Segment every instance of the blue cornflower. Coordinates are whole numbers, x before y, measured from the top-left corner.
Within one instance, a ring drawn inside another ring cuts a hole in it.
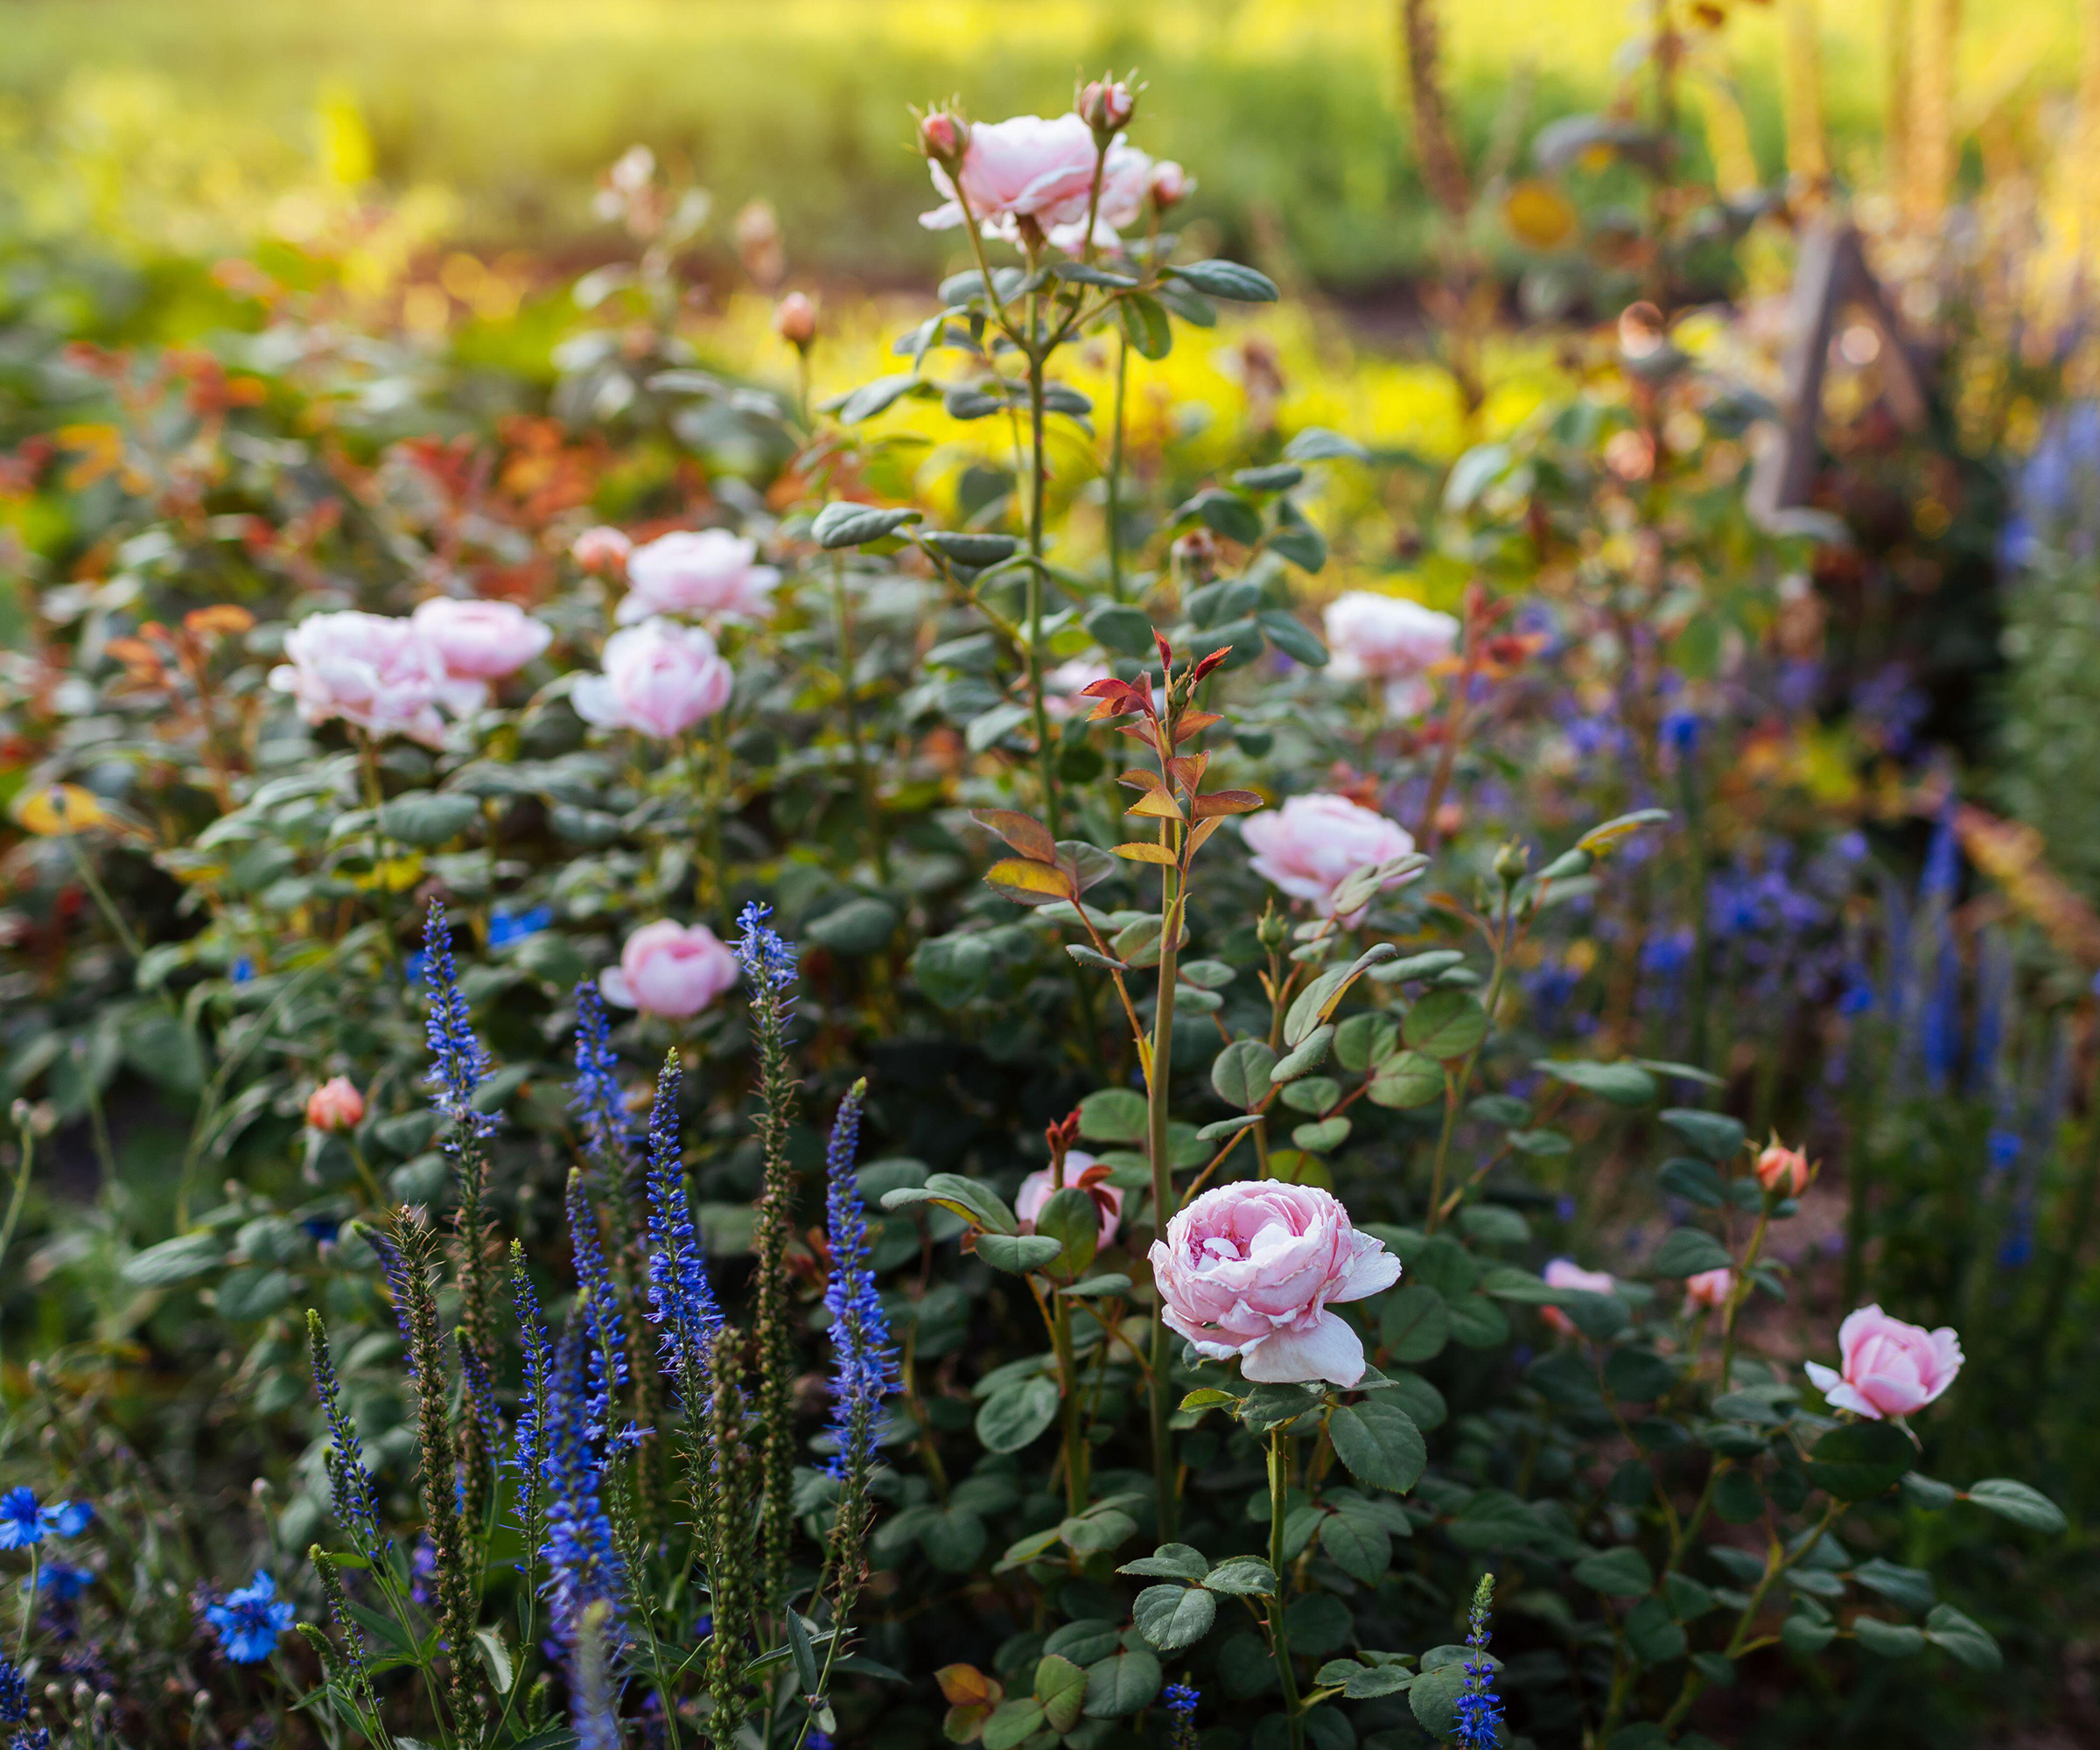
[[[46,1535],[56,1529],[56,1515],[64,1502],[49,1508],[40,1506],[32,1489],[18,1485],[0,1496],[0,1549],[19,1549],[42,1543]]]
[[[17,1725],[26,1723],[30,1700],[25,1679],[12,1660],[0,1653],[0,1724]]]
[[[611,1045],[609,1018],[596,982],[585,980],[576,988],[577,1018],[574,1038],[576,1067],[569,1110],[580,1115],[588,1148],[603,1160],[626,1165],[631,1133],[623,1093],[619,1082],[619,1060]]]
[[[1488,1628],[1494,1579],[1493,1574],[1484,1574],[1477,1586],[1469,1615],[1468,1656],[1464,1665],[1467,1684],[1456,1699],[1454,1741],[1465,1750],[1492,1750],[1502,1742],[1503,1704],[1494,1690],[1494,1665],[1486,1651],[1491,1637]]]
[[[79,1536],[86,1530],[96,1516],[94,1506],[87,1502],[66,1501],[54,1504],[50,1510],[53,1528],[59,1536],[71,1537]]]
[[[834,1741],[830,1735],[819,1729],[813,1728],[808,1735],[806,1741],[806,1750],[834,1750]]]
[[[220,1652],[234,1663],[256,1663],[269,1659],[279,1637],[292,1627],[297,1613],[291,1602],[277,1599],[273,1577],[259,1569],[251,1585],[228,1594],[224,1602],[210,1606],[204,1614],[218,1634]]]
[[[708,1352],[724,1322],[710,1281],[686,1196],[677,1116],[679,1073],[676,1054],[669,1055],[660,1074],[650,1119],[648,1182],[648,1294],[650,1322],[668,1326],[662,1337],[662,1352],[681,1375],[681,1385],[705,1390]]]
[[[550,927],[555,917],[551,905],[542,904],[518,910],[497,907],[491,912],[487,938],[490,948],[500,948],[542,932]]]
[[[494,1133],[494,1119],[474,1110],[472,1099],[489,1069],[488,1055],[474,1031],[468,1005],[458,985],[444,903],[433,899],[426,918],[424,958],[430,990],[426,1033],[430,1056],[434,1105],[467,1135],[480,1137]]]
[[[93,1582],[94,1576],[90,1570],[60,1561],[52,1561],[43,1565],[37,1578],[37,1591],[60,1602],[68,1602],[79,1597]],[[25,1578],[22,1589],[28,1590],[31,1583]]]
[[[626,1579],[603,1498],[603,1462],[591,1438],[590,1355],[593,1344],[584,1321],[578,1321],[564,1334],[556,1358],[549,1394],[542,1466],[546,1486],[547,1537],[541,1552],[549,1572],[546,1585],[556,1633],[564,1643],[572,1644],[584,1611],[599,1600],[617,1608]]]
[[[252,981],[256,975],[255,962],[250,956],[243,956],[234,960],[230,966],[229,974],[231,982],[236,984],[243,984]]]
[[[830,1270],[824,1297],[836,1353],[831,1431],[836,1447],[828,1466],[832,1476],[845,1479],[863,1476],[873,1460],[876,1428],[882,1401],[899,1383],[888,1325],[871,1267],[866,1215],[854,1170],[864,1081],[852,1086],[839,1107],[827,1152],[827,1208]]]

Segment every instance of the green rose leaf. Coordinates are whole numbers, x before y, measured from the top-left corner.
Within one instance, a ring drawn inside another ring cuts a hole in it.
[[[976,1432],[986,1449],[998,1454],[1022,1450],[1045,1431],[1057,1417],[1060,1396],[1054,1382],[1040,1376],[1000,1389],[987,1398],[976,1417]]]
[[[1621,1107],[1635,1108],[1650,1103],[1658,1096],[1659,1087],[1651,1073],[1632,1063],[1601,1064],[1585,1060],[1538,1060],[1533,1067],[1562,1082]]]
[[[1971,1669],[1994,1672],[2002,1667],[2003,1656],[1998,1645],[1987,1630],[1950,1604],[1936,1605],[1927,1616],[1924,1631],[1926,1639]]]
[[[1367,1484],[1402,1494],[1411,1488],[1426,1465],[1426,1447],[1418,1427],[1405,1412],[1392,1404],[1373,1399],[1337,1408],[1329,1418],[1328,1432],[1336,1453],[1353,1475]]]
[[[1962,1498],[2027,1528],[2049,1534],[2061,1534],[2068,1529],[2068,1522],[2061,1509],[2047,1496],[2026,1484],[2009,1479],[1987,1479],[1972,1485]]]
[[[1270,1090],[1271,1072],[1277,1060],[1276,1054],[1264,1042],[1249,1038],[1232,1041],[1219,1052],[1211,1067],[1213,1089],[1228,1104],[1248,1110],[1259,1104]]]
[[[1161,1651],[1171,1652],[1192,1645],[1211,1628],[1216,1616],[1216,1599],[1202,1587],[1167,1584],[1148,1587],[1138,1594],[1134,1606],[1135,1622],[1146,1641]]]
[[[1653,1590],[1656,1579],[1649,1564],[1638,1550],[1628,1546],[1590,1556],[1577,1563],[1572,1574],[1578,1582],[1608,1596],[1626,1598],[1644,1597]]]
[[[1048,1652],[1037,1664],[1032,1687],[1033,1695],[1051,1728],[1060,1732],[1072,1731],[1081,1718],[1087,1685],[1087,1673],[1069,1658]]]
[[[1897,1658],[1914,1656],[1923,1649],[1927,1641],[1922,1630],[1911,1625],[1893,1623],[1875,1617],[1862,1615],[1853,1619],[1851,1628],[1861,1647],[1881,1656]]]
[[[1165,268],[1163,276],[1181,280],[1208,296],[1240,302],[1276,302],[1280,295],[1278,287],[1267,276],[1242,264],[1223,260],[1208,260]]]
[[[1477,1000],[1463,990],[1444,989],[1430,990],[1407,1010],[1401,1033],[1407,1046],[1432,1059],[1447,1062],[1467,1055],[1487,1038],[1489,1018]]]
[[[1669,1233],[1648,1264],[1652,1273],[1665,1278],[1684,1278],[1710,1270],[1731,1267],[1732,1259],[1726,1250],[1710,1235],[1698,1228],[1681,1228]]]
[[[1836,1427],[1823,1436],[1814,1447],[1809,1469],[1811,1482],[1840,1501],[1870,1500],[1894,1486],[1909,1468],[1914,1448],[1904,1432],[1883,1421],[1860,1421]]]
[[[1149,1703],[1160,1688],[1161,1672],[1157,1658],[1144,1650],[1124,1649],[1088,1667],[1082,1712],[1092,1718],[1121,1718],[1134,1713]]]
[[[900,528],[921,520],[921,512],[908,508],[886,508],[850,501],[828,503],[816,515],[810,532],[821,548],[830,551],[861,545],[892,535]]]

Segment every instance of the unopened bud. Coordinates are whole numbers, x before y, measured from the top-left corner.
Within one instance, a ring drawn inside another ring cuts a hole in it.
[[[614,575],[623,570],[633,544],[629,537],[618,528],[606,526],[597,526],[584,530],[571,545],[571,556],[584,571],[601,576]]]
[[[1156,163],[1151,172],[1149,183],[1150,193],[1156,206],[1163,212],[1180,204],[1194,188],[1194,182],[1178,162],[1167,160]]]
[[[314,1130],[329,1133],[340,1133],[354,1130],[363,1119],[367,1106],[361,1093],[346,1076],[339,1075],[316,1088],[307,1099],[304,1116],[307,1124]]]
[[[1208,581],[1215,567],[1217,547],[1215,538],[1208,528],[1196,528],[1181,536],[1174,542],[1172,551],[1174,563],[1187,578],[1198,584]]]
[[[1525,874],[1529,862],[1529,847],[1513,839],[1498,849],[1494,863],[1494,872],[1505,887],[1513,887]]]
[[[928,158],[952,169],[959,163],[967,148],[969,130],[966,123],[959,117],[947,111],[935,109],[928,112],[919,122],[919,138],[921,150]]]
[[[1136,97],[1124,81],[1102,80],[1088,82],[1082,90],[1074,108],[1098,136],[1111,136],[1126,127],[1134,113]]]
[[[773,319],[774,331],[783,340],[798,349],[806,351],[814,340],[817,331],[816,311],[811,300],[802,292],[792,291],[780,299],[775,309]]]
[[[1274,909],[1273,904],[1265,907],[1257,922],[1257,939],[1265,950],[1272,953],[1280,951],[1288,940],[1289,928],[1286,919]]]

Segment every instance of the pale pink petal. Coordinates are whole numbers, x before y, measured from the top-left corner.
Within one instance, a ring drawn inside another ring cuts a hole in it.
[[[1324,1312],[1309,1327],[1281,1329],[1256,1342],[1242,1355],[1242,1375],[1255,1382],[1294,1382],[1324,1380],[1342,1387],[1354,1387],[1364,1376],[1365,1360],[1362,1341],[1354,1328],[1336,1314]]]

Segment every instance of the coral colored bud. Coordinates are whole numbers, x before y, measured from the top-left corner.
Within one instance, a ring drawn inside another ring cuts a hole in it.
[[[1172,208],[1186,200],[1195,186],[1194,181],[1178,162],[1167,160],[1156,163],[1152,171],[1149,182],[1149,191],[1155,205],[1163,211]]]
[[[1135,111],[1135,95],[1123,81],[1096,80],[1088,82],[1081,91],[1075,108],[1079,114],[1098,135],[1111,136],[1126,127]]]
[[[919,129],[920,148],[928,158],[951,167],[961,160],[967,145],[969,129],[960,118],[946,111],[933,110],[921,119]]]
[[[600,576],[615,575],[623,570],[633,545],[628,536],[617,528],[602,525],[588,528],[577,537],[570,549],[572,559],[585,571]]]
[[[1733,1293],[1736,1278],[1732,1270],[1726,1266],[1692,1275],[1685,1280],[1686,1306],[1712,1311],[1724,1308]]]
[[[797,348],[806,350],[816,337],[817,324],[815,306],[806,294],[794,290],[780,300],[774,315],[773,327],[780,338]]]
[[[305,1109],[305,1122],[309,1127],[323,1132],[338,1133],[352,1130],[362,1121],[367,1109],[363,1096],[346,1076],[338,1075],[316,1088],[309,1096]]]
[[[1811,1175],[1809,1165],[1803,1152],[1785,1147],[1774,1140],[1760,1153],[1754,1170],[1758,1182],[1767,1192],[1783,1196],[1797,1196],[1806,1186]]]

